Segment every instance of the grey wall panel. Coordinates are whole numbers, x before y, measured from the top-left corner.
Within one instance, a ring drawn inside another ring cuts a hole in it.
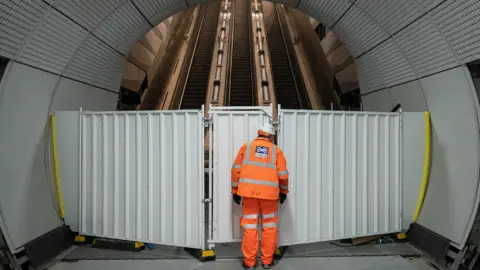
[[[78,202],[79,198],[79,124],[79,112],[71,111],[61,111],[59,112],[55,112],[56,128],[56,141],[58,157],[59,171],[63,198],[65,218],[65,224],[70,226],[71,230],[77,232],[79,231],[79,206]]]
[[[440,28],[459,57],[462,62],[466,63],[480,58],[480,30],[480,2],[476,0],[457,0],[453,1],[446,1],[439,6],[432,10],[431,15],[436,23]]]
[[[459,245],[463,240],[475,207],[479,181],[480,162],[479,124],[475,102],[477,98],[474,92],[468,70],[462,66],[421,80],[431,114],[432,126],[432,158],[430,180],[422,210],[420,214],[419,223],[429,229],[442,235]]]
[[[118,94],[110,92],[100,89],[96,88],[92,88],[90,91],[85,108],[86,110],[95,111],[115,111],[117,104]]]
[[[132,0],[138,7],[143,14],[145,15],[152,25],[157,25],[172,15],[179,12],[187,7],[185,0]]]
[[[323,24],[330,28],[332,27],[334,23],[338,21],[338,20],[352,4],[344,0],[301,0],[298,8],[299,10],[319,20]]]
[[[372,111],[389,112],[393,109],[396,104],[393,100],[390,91],[390,89],[383,89],[383,90],[370,93],[362,96],[362,101],[363,107],[365,111]]]
[[[53,113],[57,111],[76,111],[80,109],[96,111],[101,110],[115,110],[117,102],[118,94],[110,92],[97,88],[75,81],[65,78],[61,78],[54,94],[50,111]]]
[[[73,21],[68,19],[59,12],[52,10],[46,17],[44,21],[34,33],[31,38],[19,55],[19,60],[23,62],[55,73],[59,75],[68,62],[70,58],[89,33]]]
[[[406,28],[397,34],[394,38],[403,51],[419,77],[422,77],[433,74],[440,71],[451,68],[459,64],[442,34],[434,24],[424,17],[416,21]]]
[[[356,6],[360,7],[363,11],[367,13],[391,35],[410,23],[417,19],[422,15],[423,11],[420,9],[415,0],[400,0],[390,1],[374,0],[376,1],[368,0],[359,0],[355,2]]]
[[[413,81],[408,83],[396,86],[389,89],[393,103],[396,104],[401,104],[402,108],[404,112],[419,112],[428,111],[427,106],[421,85],[418,81]]]
[[[127,56],[131,50],[131,48],[142,36],[146,34],[151,27],[148,23],[142,16],[132,3],[133,2],[128,1],[116,10],[95,29],[94,34],[101,39]]]
[[[387,33],[382,29],[380,25],[376,22],[367,14],[359,8],[353,5],[344,16],[332,29],[332,30],[347,46],[352,56],[357,57],[381,42],[382,41],[387,39],[388,37]]]
[[[93,31],[98,24],[102,21],[113,11],[128,0],[104,0],[100,1],[96,0],[84,0],[80,1],[76,0],[56,0],[54,6],[78,23],[89,30],[89,31]]]
[[[13,64],[6,76],[0,101],[0,124],[2,128],[0,136],[0,168],[2,175],[0,182],[0,211],[3,222],[2,230],[9,240],[9,248],[15,249],[57,227],[61,225],[60,220],[56,213],[54,202],[55,192],[50,183],[53,180],[47,177],[45,155],[48,109],[58,77],[54,75],[29,67],[19,64]]]
[[[402,147],[403,151],[402,156],[402,190],[403,198],[402,203],[403,215],[402,219],[403,223],[403,228],[408,228],[413,218],[418,200],[419,192],[423,176],[423,170],[425,157],[424,153],[425,143],[425,138],[424,134],[425,130],[425,125],[424,116],[422,112],[419,113],[405,112],[402,114],[403,120],[403,127],[402,132],[403,136]]]
[[[48,5],[40,1],[0,1],[0,16],[1,20],[0,27],[0,55],[10,58],[14,58],[17,53],[21,48],[27,35],[37,26],[47,11]]]

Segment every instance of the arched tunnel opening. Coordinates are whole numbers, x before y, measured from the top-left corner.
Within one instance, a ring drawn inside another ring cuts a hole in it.
[[[340,87],[323,52],[320,36],[314,32],[318,22],[296,10],[266,1],[257,3],[236,1],[232,2],[224,1],[194,6],[174,15],[154,28],[142,39],[137,43],[127,59],[119,101],[119,108],[148,110],[163,109],[199,109],[201,105],[228,106],[276,105],[281,103],[285,108],[296,109],[340,108],[339,104],[342,94]],[[337,71],[341,71],[354,63],[348,53],[342,46],[343,51],[332,57]],[[354,85],[357,79],[355,74],[349,74],[348,78]],[[344,97],[346,104],[350,104],[354,99]],[[153,43],[153,49],[148,49],[145,43]],[[351,86],[346,92],[354,90]]]
[[[325,242],[320,245],[292,247],[282,263],[287,267],[301,267],[300,257],[313,256],[309,264],[327,264],[322,258],[329,258],[332,267],[341,267],[341,260],[347,261],[352,269],[363,264],[380,269],[383,264],[401,263],[405,269],[421,269],[413,258],[420,258],[442,269],[473,269],[478,257],[478,208],[480,200],[480,125],[479,116],[480,2],[472,0],[388,1],[346,0],[213,1],[191,0],[129,0],[93,1],[45,0],[37,1],[8,0],[0,2],[0,173],[0,270],[29,265],[33,268],[41,268],[67,247],[74,250],[60,260],[82,260],[82,265],[93,259],[106,260],[136,257],[122,253],[106,253],[88,248],[71,248],[70,231],[78,232],[81,217],[79,203],[80,157],[95,152],[95,143],[83,154],[80,141],[82,126],[66,119],[78,119],[79,109],[98,120],[123,110],[125,119],[139,112],[137,120],[153,111],[178,112],[199,110],[202,105],[217,107],[283,107],[289,120],[288,110],[295,111],[296,124],[287,127],[297,131],[295,139],[299,143],[335,127],[333,133],[348,138],[350,129],[357,137],[363,130],[359,121],[365,117],[365,127],[373,127],[365,140],[375,151],[385,153],[384,158],[402,148],[398,170],[401,180],[395,191],[375,190],[379,197],[363,195],[338,195],[332,190],[332,200],[366,197],[369,204],[397,193],[400,199],[398,219],[408,242],[381,246],[356,246],[352,243]],[[138,131],[139,123],[127,119],[121,128],[131,127],[124,135],[112,136],[112,143],[138,136],[149,142],[164,131]],[[382,148],[380,137],[393,132],[381,125],[397,117],[401,138],[399,146]],[[339,175],[324,176],[329,179],[356,179],[346,165],[335,165],[336,155],[325,148],[320,160],[332,160],[332,171],[338,169]],[[370,155],[361,156],[360,139],[345,142],[337,156],[345,159],[354,147],[358,164]],[[316,125],[314,113],[344,112],[337,129],[332,119]],[[377,220],[386,207],[379,205],[376,216],[367,211],[366,226],[386,226],[391,220]],[[67,112],[59,121],[57,141],[61,150],[53,148],[51,114]],[[371,164],[384,164],[370,160],[367,179],[394,173]],[[341,257],[338,263],[322,253],[336,245],[353,245],[355,249],[351,255],[345,246],[330,257]],[[193,145],[192,140],[182,145],[171,144],[175,157],[189,152],[185,148]],[[399,240],[388,232],[380,232],[377,227],[376,242]],[[415,117],[427,111],[430,136],[424,136],[425,125]],[[59,177],[65,186],[75,186],[63,195],[64,206],[60,206]],[[93,168],[116,163],[115,158],[102,157]],[[107,135],[121,127],[114,124],[96,130]],[[352,221],[362,215],[345,216],[339,224],[355,226]],[[148,256],[162,260],[167,270],[174,256]],[[314,195],[292,194],[299,205]],[[331,142],[323,137],[312,149],[325,142],[325,147],[340,141],[332,136]],[[310,225],[294,224],[295,235],[300,235]],[[188,223],[177,214],[171,213],[175,225]],[[236,258],[241,255],[237,246],[224,258]],[[97,222],[109,223],[111,217],[98,213]],[[58,269],[74,269],[73,265],[64,262],[57,264]],[[168,124],[176,122],[176,116],[160,116]],[[62,207],[76,210],[65,217],[60,214]],[[185,176],[192,173],[187,171],[157,178]],[[182,139],[194,135],[190,130],[175,136]],[[238,266],[235,262],[219,260],[229,268]],[[127,210],[147,217],[142,208]],[[156,157],[147,147],[139,154]],[[172,235],[177,240],[192,236],[190,231],[180,236]],[[332,216],[348,208],[332,208]],[[297,171],[301,171],[299,159],[293,162]],[[197,126],[210,128],[205,119]],[[295,153],[311,151],[307,145]],[[136,167],[147,166],[133,158]],[[134,221],[134,227],[141,227],[144,221]],[[289,140],[280,142],[293,150]],[[184,118],[191,122],[196,116],[189,115]],[[61,152],[57,161],[54,157],[57,150]],[[417,218],[413,218],[419,204],[421,200]],[[355,255],[367,256],[364,262]],[[397,261],[397,255],[409,258]],[[310,160],[318,157],[308,152]],[[230,124],[232,130],[241,124]],[[158,144],[170,146],[168,142],[162,141]],[[142,195],[136,188],[131,193]]]

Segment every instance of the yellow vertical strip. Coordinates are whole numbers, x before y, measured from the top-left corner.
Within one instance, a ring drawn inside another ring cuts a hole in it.
[[[57,195],[59,206],[60,216],[62,219],[65,217],[64,212],[63,198],[62,196],[61,183],[60,179],[58,161],[58,157],[56,141],[56,127],[55,116],[51,114],[51,121],[52,145],[53,151],[54,165],[55,179],[56,185]]]
[[[429,178],[430,169],[431,155],[431,128],[430,115],[429,111],[424,113],[425,137],[424,162],[422,182],[418,199],[417,204],[413,218],[413,222],[417,222],[424,200],[428,184]]]

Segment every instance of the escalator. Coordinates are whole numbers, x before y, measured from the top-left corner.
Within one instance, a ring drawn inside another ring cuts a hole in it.
[[[200,109],[205,102],[208,85],[211,66],[217,31],[220,8],[220,3],[213,3],[207,5],[204,15],[203,23],[201,25],[198,39],[185,88],[181,102],[180,109]]]
[[[229,106],[251,106],[255,105],[255,89],[252,60],[252,45],[253,47],[251,28],[251,0],[234,0],[234,24],[233,43],[231,63],[231,70],[229,98]]]
[[[268,41],[270,55],[271,67],[277,101],[284,109],[311,109],[309,102],[295,55],[293,45],[290,41],[289,31],[286,26],[285,17],[278,14],[275,4],[268,2],[263,2],[264,18]]]

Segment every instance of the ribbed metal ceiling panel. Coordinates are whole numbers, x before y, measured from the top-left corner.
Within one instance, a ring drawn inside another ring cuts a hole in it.
[[[112,74],[112,71],[118,70],[119,76],[121,75],[122,66],[117,67],[113,67],[114,65],[118,65],[118,58],[122,57],[108,46],[92,35],[89,35],[85,41],[75,54],[63,73],[64,76],[75,79],[80,81],[98,86],[95,83],[99,81],[115,81]],[[116,91],[118,91],[118,86],[113,83],[110,85],[103,83],[101,87]],[[112,62],[112,60],[116,60],[116,62]]]
[[[405,57],[399,49],[399,47],[394,43],[392,39],[388,39],[387,41],[381,44],[377,48],[368,53],[372,55],[375,62],[378,70],[381,74],[376,74],[382,76],[385,83],[387,88],[388,87],[396,85],[416,79],[414,71],[410,65]]]
[[[427,76],[443,70],[451,68],[459,64],[449,47],[445,39],[436,27],[431,22],[424,18],[420,18],[410,26],[401,31],[394,37],[419,77]]]
[[[370,16],[354,5],[353,5],[346,14],[332,29],[335,33],[347,46],[352,56],[357,57],[364,53],[389,37],[387,34]]]
[[[455,1],[446,1],[431,12],[434,21],[440,28],[462,62],[463,64],[480,58],[480,2],[477,0],[457,0]]]
[[[419,6],[418,6],[414,0],[379,1],[365,0],[359,0],[355,2],[356,6],[360,7],[363,11],[367,13],[391,35],[403,28],[407,25],[420,17],[423,13]]]
[[[105,20],[98,26],[94,32],[95,35],[106,42],[110,45],[126,55],[130,52],[132,47],[139,38],[146,34],[151,27],[148,23],[142,16],[132,3],[128,1],[116,10]]]
[[[52,10],[37,30],[33,34],[29,43],[25,45],[19,57],[20,61],[55,73],[60,74],[81,43],[89,33],[81,27],[58,12],[54,10]]]
[[[375,61],[371,54],[367,53],[360,58],[356,59],[356,64],[358,77],[360,88],[361,93],[363,94],[379,89],[385,88],[386,86],[383,80],[382,76],[380,76],[380,72],[377,68],[374,61]]]
[[[78,23],[90,31],[93,31],[97,25],[101,23],[112,12],[128,0],[80,0],[57,0],[54,6]]]
[[[14,58],[24,43],[27,36],[41,21],[48,9],[48,5],[40,1],[0,1],[0,55],[9,58]]]
[[[147,18],[151,24],[155,26],[162,22],[162,21],[188,7],[184,0],[132,0],[134,4],[136,4],[140,10]]]
[[[352,4],[344,0],[301,0],[298,9],[306,14],[316,18],[318,20],[323,24],[330,28],[333,24],[337,22],[338,20]]]

